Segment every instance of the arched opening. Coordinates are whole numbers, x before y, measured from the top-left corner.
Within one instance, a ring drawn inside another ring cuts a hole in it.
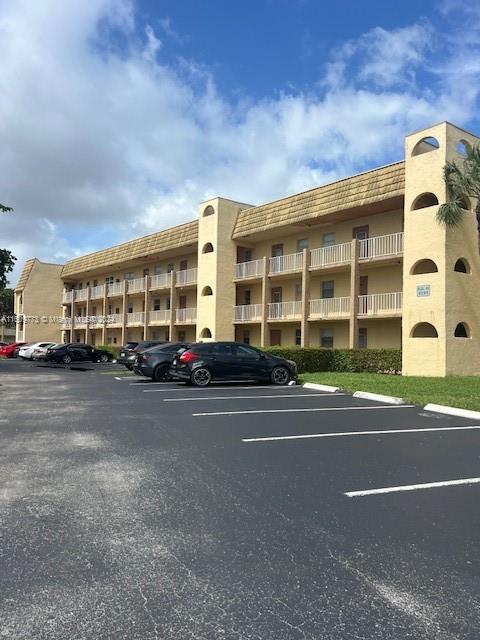
[[[429,259],[423,259],[414,264],[410,272],[412,275],[434,273],[438,272],[438,268],[436,264],[433,260]]]
[[[212,243],[208,242],[203,246],[202,251],[203,254],[210,253],[214,251]]]
[[[211,287],[209,286],[205,286],[202,291],[201,295],[204,296],[209,296],[213,295],[213,292]]]
[[[203,217],[210,216],[208,215],[213,215],[215,212],[213,206],[209,205],[204,209],[203,213]]]
[[[426,192],[418,196],[414,201],[412,205],[411,210],[417,210],[437,205],[439,204],[438,197],[437,199],[436,195],[430,192]]]
[[[438,333],[435,327],[431,324],[426,322],[416,324],[411,333],[411,338],[438,338]]]
[[[468,324],[460,322],[462,323],[458,323],[455,329],[454,336],[458,338],[468,338],[470,337],[470,333],[469,329]]]
[[[465,140],[462,139],[457,142],[456,146],[456,150],[459,155],[465,158],[471,150],[471,145]]]
[[[459,258],[456,262],[454,267],[454,271],[467,274],[470,273],[470,266],[467,260],[462,258]]]
[[[420,140],[415,146],[412,152],[412,156],[416,156],[436,150],[440,147],[438,140],[435,137],[429,136]]]
[[[200,336],[202,338],[212,338],[212,336],[211,332],[209,328],[205,328],[201,331]]]

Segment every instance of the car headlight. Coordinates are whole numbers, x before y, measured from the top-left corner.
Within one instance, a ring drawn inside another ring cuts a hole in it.
[[[287,360],[287,361],[291,366],[294,370],[297,370],[297,366],[296,362],[291,360]]]
[[[135,360],[136,356],[137,355],[132,355],[128,357],[128,360]]]

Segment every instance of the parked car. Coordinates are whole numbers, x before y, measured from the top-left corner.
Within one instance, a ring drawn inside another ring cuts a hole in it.
[[[74,362],[88,361],[93,362],[108,362],[112,357],[110,353],[106,351],[97,349],[89,345],[81,343],[67,343],[65,344],[58,344],[48,348],[46,355],[46,360],[51,362],[67,364]]]
[[[58,343],[46,343],[46,346],[42,347],[36,346],[38,347],[35,347],[32,353],[32,360],[37,361],[42,360],[46,360],[46,356],[47,352],[48,349],[54,346]]]
[[[198,386],[207,386],[213,380],[252,380],[270,382],[276,385],[286,385],[291,381],[297,379],[297,367],[295,362],[265,353],[248,345],[232,342],[195,343],[187,350],[175,356],[170,371],[171,378],[185,381]]]
[[[18,349],[22,346],[26,344],[25,342],[14,342],[0,348],[0,356],[3,356],[7,358],[12,358],[17,357]],[[17,354],[15,353],[17,350]]]
[[[135,362],[136,357],[139,353],[147,350],[154,346],[165,344],[165,341],[143,341],[138,343],[127,343],[127,345],[121,349],[119,356],[117,359],[117,363],[125,365],[127,369],[132,370]],[[133,347],[129,347],[129,345],[134,345]]]
[[[191,344],[179,342],[167,343],[155,346],[137,354],[134,364],[133,369],[138,375],[149,377],[156,381],[162,381],[168,378],[171,365],[175,356],[179,350],[185,350],[189,348]]]
[[[29,360],[33,359],[33,354],[36,348],[47,348],[52,346],[56,343],[50,342],[38,342],[36,343],[29,343],[20,347],[18,352],[18,356],[23,359],[27,359]]]

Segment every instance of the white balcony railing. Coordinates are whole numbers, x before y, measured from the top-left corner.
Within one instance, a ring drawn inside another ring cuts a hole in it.
[[[241,263],[237,263],[235,266],[235,277],[239,279],[249,278],[256,277],[260,277],[263,275],[264,263],[264,259],[260,259]]]
[[[138,279],[128,280],[127,283],[127,292],[129,293],[133,293],[144,292],[145,290],[145,278],[136,278]]]
[[[63,302],[67,303],[71,303],[73,299],[73,291],[64,291],[63,294]]]
[[[261,304],[251,304],[247,305],[240,305],[234,307],[234,321],[237,322],[260,321],[262,317],[262,308],[263,308]]]
[[[402,308],[403,296],[402,292],[393,292],[391,293],[385,293],[359,296],[358,301],[358,315],[388,315],[401,312]]]
[[[107,325],[119,325],[123,324],[123,318],[122,314],[110,314],[106,316],[105,321]]]
[[[345,264],[351,262],[351,251],[352,245],[349,241],[348,243],[338,244],[311,250],[311,261],[310,266],[314,268]]]
[[[269,303],[268,308],[268,316],[269,320],[278,320],[297,319],[301,317],[301,313],[302,305],[301,301],[288,301],[290,302],[273,303]]]
[[[100,286],[95,286],[91,287],[91,290],[90,295],[91,299],[96,299],[103,298],[105,291],[105,285],[98,285]]]
[[[176,274],[176,285],[183,286],[192,284],[196,284],[197,280],[197,268],[185,269],[187,270],[178,271]]]
[[[273,274],[291,272],[300,271],[303,266],[303,252],[281,256],[274,257],[270,258],[270,273]]]
[[[172,272],[167,273],[155,275],[150,277],[150,289],[155,290],[170,287],[172,279]]]
[[[83,289],[79,289],[75,291],[75,300],[78,301],[82,301],[87,299],[88,288],[84,288]]]
[[[118,282],[118,283],[107,284],[107,296],[115,296],[122,295],[124,290],[124,283],[122,282]]]
[[[362,240],[359,241],[359,258],[363,260],[369,259],[399,255],[403,255],[403,246],[404,232],[399,232],[397,233],[374,237]]]
[[[186,308],[182,309],[176,309],[176,322],[179,323],[192,324],[196,323],[197,308]]]
[[[62,324],[63,329],[70,329],[72,325],[72,320],[69,316],[68,318],[62,318],[60,321],[61,326]]]
[[[143,325],[145,320],[145,313],[143,312],[134,312],[130,313],[127,313],[127,324],[130,325],[139,325],[139,324]]]
[[[149,322],[153,324],[153,323],[158,324],[167,324],[170,322],[170,318],[171,314],[170,310],[159,310],[155,311],[149,311]]]
[[[310,301],[310,317],[315,318],[325,318],[348,317],[350,310],[350,297],[335,297],[333,298],[315,299]]]
[[[82,327],[87,325],[87,317],[85,316],[75,316],[74,321],[75,327]]]
[[[94,328],[104,324],[105,318],[105,316],[101,315],[90,315],[92,316],[88,316],[88,322],[89,326]]]

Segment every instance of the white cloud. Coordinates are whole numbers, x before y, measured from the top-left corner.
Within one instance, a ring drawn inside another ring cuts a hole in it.
[[[0,68],[0,201],[15,206],[15,213],[3,221],[1,245],[9,246],[21,260],[34,255],[42,259],[62,261],[78,252],[192,219],[200,201],[216,194],[254,204],[301,190],[349,173],[401,157],[403,136],[407,131],[446,118],[465,123],[477,104],[479,67],[466,48],[451,47],[447,76],[438,75],[429,55],[431,40],[440,36],[424,23],[389,32],[379,27],[342,47],[334,56],[313,92],[260,100],[245,98],[234,105],[219,94],[210,71],[191,60],[180,60],[174,69],[162,60],[162,44],[151,25],[136,25],[134,7],[128,0],[91,0],[87,3],[44,0],[40,4],[22,0],[12,3],[0,1],[0,39],[3,47]],[[433,72],[432,87],[417,87],[415,75],[426,66]],[[463,68],[470,78],[461,104],[454,89],[462,80]],[[166,37],[176,33],[167,18],[160,26]]]

